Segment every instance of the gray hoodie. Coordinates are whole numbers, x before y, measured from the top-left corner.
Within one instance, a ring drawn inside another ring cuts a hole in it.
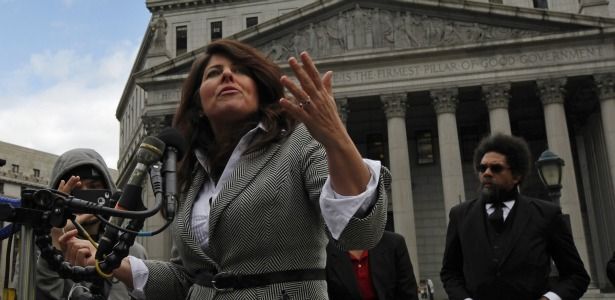
[[[50,188],[57,188],[62,178],[66,176],[70,171],[78,167],[87,165],[91,166],[97,170],[103,175],[106,185],[112,192],[116,192],[116,187],[105,163],[102,157],[95,151],[91,149],[77,148],[78,149],[73,149],[66,152],[60,156],[54,165],[51,175]]]
[[[50,184],[50,188],[57,188],[62,178],[69,175],[70,171],[80,166],[89,165],[96,169],[104,178],[106,185],[112,192],[116,192],[116,187],[102,157],[95,151],[91,149],[82,149],[80,148],[67,151],[59,157],[54,166],[52,172]],[[47,263],[44,259],[38,259],[37,268],[36,281],[38,300],[47,299],[67,299],[71,289],[75,288],[71,295],[71,299],[77,299],[85,290],[90,284],[86,282],[76,283],[70,280],[61,278],[56,272],[50,269]],[[119,300],[130,299],[128,290],[122,282],[113,283],[108,299],[113,300]],[[147,256],[144,248],[136,242],[130,249],[130,255],[143,259]]]

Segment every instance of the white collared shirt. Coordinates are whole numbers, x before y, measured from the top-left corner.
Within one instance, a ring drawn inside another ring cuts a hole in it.
[[[503,217],[505,221],[515,203],[515,200],[511,200],[503,202],[504,206],[502,207],[503,213]],[[492,203],[487,203],[485,204],[485,208],[486,210],[488,215],[491,215],[495,210]]]

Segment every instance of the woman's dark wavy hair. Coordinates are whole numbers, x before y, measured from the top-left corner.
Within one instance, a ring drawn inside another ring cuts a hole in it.
[[[483,139],[475,149],[473,159],[475,171],[478,173],[478,167],[484,155],[489,152],[496,152],[505,156],[507,163],[511,169],[512,174],[516,176],[520,176],[519,184],[526,178],[529,173],[531,165],[531,154],[527,142],[522,138],[509,135],[499,134],[494,134]]]
[[[226,57],[235,64],[247,68],[251,77],[256,83],[258,94],[258,111],[246,127],[254,128],[258,122],[263,122],[266,132],[253,141],[246,152],[248,153],[281,139],[283,130],[290,130],[296,123],[283,112],[278,100],[284,96],[284,89],[280,81],[282,74],[281,69],[258,50],[246,44],[234,40],[222,39],[210,43],[205,50],[205,54],[197,57],[193,63],[187,78],[183,84],[180,103],[176,111],[173,121],[173,126],[177,128],[184,137],[187,143],[187,149],[179,167],[179,185],[187,188],[193,166],[196,162],[195,149],[201,149],[207,152],[216,147],[214,135],[208,119],[202,112],[201,101],[199,91],[203,78],[204,71],[212,56],[219,55]]]

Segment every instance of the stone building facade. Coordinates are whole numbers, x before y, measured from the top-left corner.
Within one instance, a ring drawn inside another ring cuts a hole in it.
[[[319,70],[334,70],[334,88],[339,111],[350,134],[364,156],[382,160],[391,170],[393,177],[389,227],[405,236],[418,279],[433,279],[439,294],[443,295],[438,274],[441,266],[448,212],[453,205],[476,196],[478,181],[472,165],[472,152],[480,139],[491,132],[502,132],[525,137],[536,159],[547,147],[565,160],[561,204],[564,212],[569,214],[575,242],[592,277],[592,285],[604,291],[612,289],[604,273],[604,265],[615,248],[615,131],[615,18],[615,4],[610,1],[563,0],[494,0],[488,1],[432,0],[355,1],[351,0],[298,1],[197,1],[149,0],[145,2],[153,16],[116,113],[121,125],[120,158],[120,182],[125,181],[134,163],[134,153],[142,137],[169,125],[180,95],[181,83],[194,59],[213,38],[226,37],[243,41],[258,47],[290,73],[285,59],[307,49],[312,54]],[[170,252],[168,233],[143,241],[152,256],[166,259]],[[521,188],[525,194],[546,198],[547,194],[534,171]],[[152,218],[147,225],[153,229],[162,223]]]

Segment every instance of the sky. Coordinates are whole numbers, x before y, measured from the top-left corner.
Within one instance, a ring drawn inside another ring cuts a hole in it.
[[[116,169],[119,155],[119,123],[115,116],[115,112],[151,15],[145,5],[145,0],[0,0],[0,141],[59,155],[72,148],[92,148],[101,154],[109,167]]]

